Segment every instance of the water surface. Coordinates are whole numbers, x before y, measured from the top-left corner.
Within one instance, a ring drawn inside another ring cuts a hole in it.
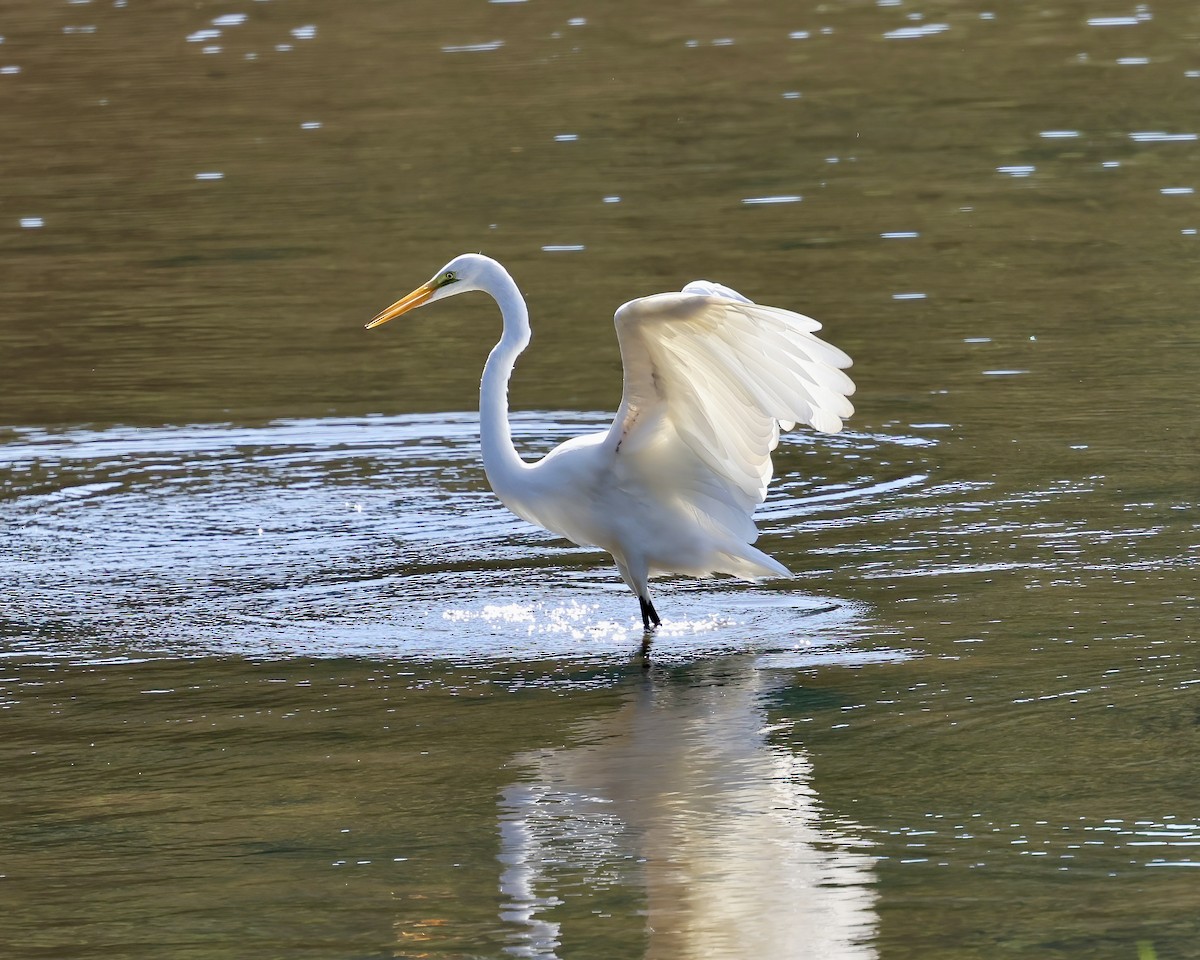
[[[1200,956],[1195,898],[1200,830],[1196,644],[1200,474],[1193,395],[1198,359],[1197,10],[1191,5],[829,3],[820,6],[453,3],[50,4],[20,0],[0,14],[0,632],[2,954],[26,957],[584,957],[1171,958]],[[760,545],[795,571],[791,582],[663,581],[655,594],[665,621],[646,663],[636,607],[603,556],[556,540],[511,518],[489,495],[476,455],[476,387],[499,320],[485,298],[460,298],[367,334],[367,318],[464,250],[482,250],[506,263],[529,298],[536,336],[513,381],[514,431],[526,456],[605,423],[621,392],[612,312],[622,301],[705,277],[817,318],[855,360],[857,414],[837,438],[791,433],[780,447]]]

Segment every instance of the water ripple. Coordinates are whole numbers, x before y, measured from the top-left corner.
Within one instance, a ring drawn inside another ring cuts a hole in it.
[[[640,625],[606,555],[565,543],[512,517],[491,495],[478,462],[476,414],[283,421],[256,428],[223,425],[138,429],[16,430],[1,452],[11,478],[0,511],[4,526],[0,575],[22,585],[0,615],[0,628],[30,651],[47,651],[47,637],[68,637],[90,656],[110,656],[133,650],[172,654],[236,653],[450,657],[527,656],[627,656],[641,638]],[[855,606],[837,600],[719,581],[672,583],[664,588],[666,619],[654,649],[669,656],[743,648],[804,652],[825,627],[855,618]],[[933,441],[864,435],[823,445],[800,433],[786,438],[778,459],[783,480],[760,520],[771,538],[836,509],[861,509],[926,483],[926,473],[912,469],[912,456]],[[529,452],[540,454],[565,437],[606,424],[608,415],[527,413],[513,418]],[[861,476],[863,451],[888,452],[876,463],[889,470],[899,450],[899,477]],[[823,476],[806,469],[803,459],[824,461]]]

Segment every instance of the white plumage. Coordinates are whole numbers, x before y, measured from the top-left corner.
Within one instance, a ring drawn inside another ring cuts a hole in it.
[[[501,307],[505,331],[485,364],[481,387],[481,441],[485,471],[493,490],[514,513],[580,545],[600,547],[612,554],[624,580],[639,599],[645,628],[660,623],[647,589],[650,576],[667,573],[701,576],[722,573],[744,578],[788,575],[787,568],[752,545],[758,536],[751,513],[765,498],[780,432],[802,422],[824,432],[837,432],[852,412],[853,381],[842,371],[852,364],[847,354],[814,335],[822,326],[810,317],[754,303],[730,288],[707,281],[690,282],[681,292],[652,295],[622,304],[615,317],[624,371],[624,392],[618,413],[608,431],[567,440],[534,464],[522,460],[513,447],[508,423],[507,386],[515,361],[530,339],[528,312],[516,285],[499,262],[470,253],[454,259],[425,284],[378,315],[367,327],[377,326],[424,303],[473,289],[489,293]]]

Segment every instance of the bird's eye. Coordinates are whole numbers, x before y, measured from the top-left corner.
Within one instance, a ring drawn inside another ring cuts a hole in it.
[[[451,271],[448,271],[443,274],[442,279],[442,284],[447,284],[453,282],[457,280],[455,273]]]

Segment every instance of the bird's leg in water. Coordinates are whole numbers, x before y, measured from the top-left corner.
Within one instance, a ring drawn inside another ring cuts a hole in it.
[[[638,599],[640,604],[644,628],[646,631],[650,631],[652,627],[657,627],[661,624],[661,620],[655,609],[651,600],[639,595]]]

